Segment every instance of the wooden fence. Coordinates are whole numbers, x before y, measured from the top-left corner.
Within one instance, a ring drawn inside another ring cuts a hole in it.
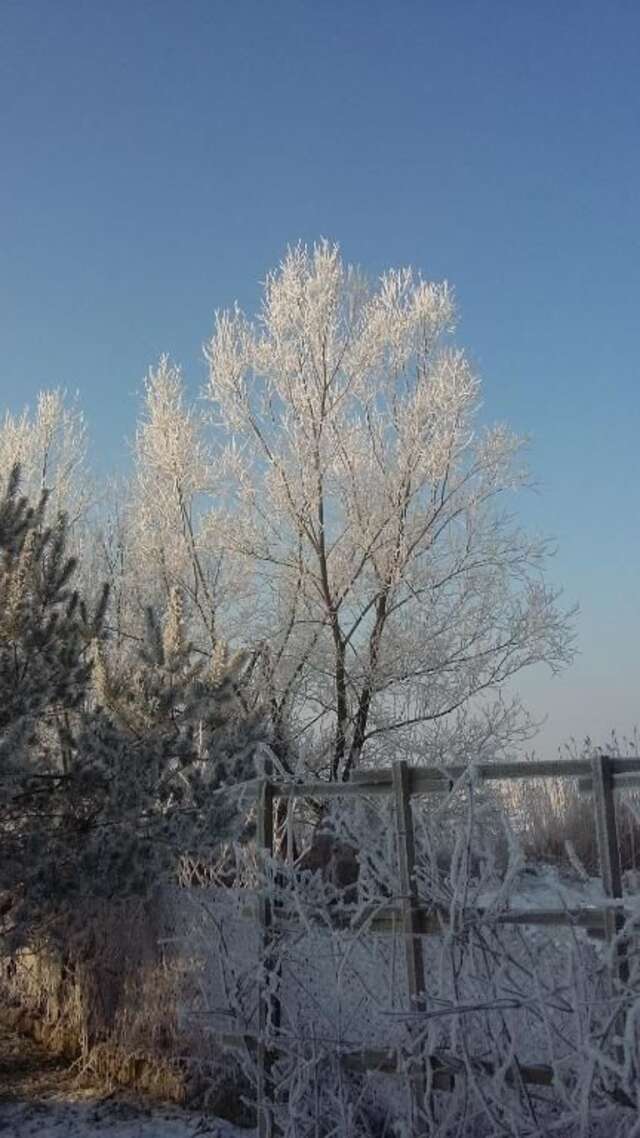
[[[578,778],[581,791],[592,794],[601,875],[606,904],[578,909],[523,909],[490,914],[492,923],[531,925],[577,925],[604,937],[615,946],[615,983],[624,986],[629,978],[625,944],[615,938],[623,924],[622,877],[616,819],[615,790],[640,786],[640,758],[614,758],[598,756],[588,760],[573,760],[478,763],[470,767],[414,768],[401,761],[388,768],[356,773],[349,783],[304,782],[275,783],[267,779],[258,781],[256,844],[270,857],[274,854],[274,803],[279,799],[393,795],[400,883],[399,905],[389,906],[369,924],[372,932],[385,930],[399,922],[405,945],[408,986],[412,1012],[425,1008],[427,995],[422,937],[441,933],[447,913],[420,906],[414,881],[415,845],[411,800],[414,795],[450,791],[471,772],[475,780],[496,781],[541,778]],[[263,985],[260,992],[258,1033],[252,1040],[258,1059],[258,1138],[270,1138],[274,1131],[271,1069],[279,1048],[267,1040],[267,1027],[277,1036],[281,1015],[278,997],[271,986]],[[342,1056],[345,1067],[353,1071],[396,1072],[402,1058],[388,1049],[364,1050]],[[272,950],[277,914],[265,889],[258,898],[263,972],[277,967]],[[454,1057],[431,1056],[431,1086],[439,1090],[451,1090],[461,1065]],[[551,1086],[554,1077],[552,1068],[544,1065],[519,1066],[513,1075],[514,1082]],[[426,1073],[419,1071],[412,1076],[412,1092],[415,1106],[425,1093]],[[220,1036],[221,1041],[238,1045],[238,1036]],[[475,909],[474,918],[481,921],[484,912]],[[480,1063],[482,1069],[490,1074],[490,1064]]]

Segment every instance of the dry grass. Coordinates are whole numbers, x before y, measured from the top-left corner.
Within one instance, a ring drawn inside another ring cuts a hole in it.
[[[162,912],[158,907],[140,903],[105,907],[92,913],[76,946],[73,962],[63,966],[58,955],[49,950],[23,951],[5,963],[3,982],[4,1005],[0,1004],[0,1021],[45,1045],[48,1051],[75,1062],[77,1070],[106,1088],[125,1087],[146,1093],[157,1099],[209,1109],[236,1122],[253,1123],[251,1113],[239,1099],[238,1088],[247,1089],[237,1068],[208,1035],[180,1022],[186,975],[179,956],[164,953]]]
[[[590,797],[580,794],[575,784],[566,780],[537,779],[513,784],[504,792],[509,812],[513,817],[527,860],[571,865],[572,857],[588,876],[598,873],[598,853],[594,825],[593,807]]]
[[[551,862],[575,870],[583,869],[587,875],[598,875],[599,867],[592,795],[579,792],[577,780],[532,779],[508,784],[503,792],[507,810],[521,839],[526,856],[533,861]],[[638,871],[640,867],[640,794],[627,792],[617,795],[617,821],[622,871]],[[594,747],[588,739],[579,747],[573,739],[563,750],[562,758],[587,758],[598,752],[615,757],[640,756],[640,740],[637,734],[621,740],[613,733],[604,747]]]

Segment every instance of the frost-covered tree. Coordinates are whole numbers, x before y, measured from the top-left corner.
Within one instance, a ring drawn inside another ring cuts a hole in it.
[[[99,602],[99,582],[105,579],[101,573],[93,572],[87,552],[93,543],[93,512],[99,497],[88,460],[89,443],[86,422],[78,399],[59,389],[41,390],[34,409],[25,408],[18,416],[7,412],[0,422],[0,478],[4,482],[13,466],[19,464],[21,473],[21,490],[33,504],[37,502],[42,491],[47,490],[49,516],[64,513],[67,520],[67,552],[79,562],[75,575],[75,586],[91,597],[94,604]]]
[[[0,424],[0,470],[7,473],[16,465],[20,466],[22,492],[32,501],[36,501],[43,490],[47,490],[50,510],[54,513],[62,512],[66,514],[70,531],[85,515],[94,495],[87,465],[87,432],[84,416],[77,403],[60,390],[46,390],[39,393],[35,411],[31,414],[27,408],[17,417],[7,412]]]
[[[253,678],[268,703],[276,747],[285,754],[293,741],[307,760],[334,778],[347,777],[360,762],[408,755],[420,761],[503,754],[532,728],[518,700],[504,693],[520,669],[542,661],[557,670],[572,656],[571,620],[545,579],[549,545],[524,533],[500,503],[528,479],[519,462],[522,443],[503,427],[482,430],[477,422],[480,388],[465,356],[452,340],[454,304],[448,286],[424,282],[407,270],[387,272],[374,287],[342,262],[337,248],[324,243],[311,250],[297,246],[267,280],[262,315],[254,325],[239,311],[220,314],[207,352],[210,368],[207,394],[215,409],[211,420],[189,406],[180,370],[164,357],[147,378],[143,418],[136,436],[134,470],[90,554],[83,555],[83,587],[88,596],[101,578],[109,579],[112,599],[105,626],[115,634],[107,653],[112,670],[145,635],[145,607],[163,610],[177,586],[184,600],[186,628],[198,651],[210,657],[221,637],[260,656]],[[87,497],[82,469],[83,427],[59,396],[47,396],[33,420],[7,418],[0,432],[0,464],[23,457],[32,494],[45,486],[73,520]],[[75,553],[79,530],[76,522],[70,532]]]
[[[235,506],[228,516],[225,540],[238,565],[252,564],[256,575],[255,629],[269,646],[262,659],[275,715],[289,712],[316,765],[342,780],[366,758],[403,752],[421,759],[502,751],[527,729],[527,720],[517,700],[503,700],[502,686],[524,667],[544,661],[555,671],[571,659],[571,621],[557,606],[558,596],[544,581],[549,545],[522,532],[498,501],[528,480],[519,463],[522,442],[503,427],[478,428],[479,383],[464,353],[451,342],[455,310],[448,285],[425,282],[408,270],[387,272],[374,287],[342,261],[337,247],[324,242],[310,250],[298,245],[267,279],[260,319],[253,324],[238,309],[220,314],[206,352],[210,370],[207,394],[242,455]]]
[[[188,406],[181,370],[163,356],[157,368],[150,371],[145,383],[144,411],[136,433],[134,475],[125,522],[127,533],[127,563],[126,580],[129,591],[137,597],[139,614],[151,603],[164,609],[175,586],[185,598],[188,625],[200,648],[212,652],[221,633],[217,617],[229,620],[232,603],[240,592],[236,565],[235,577],[231,578],[216,518],[218,504],[223,500],[228,474],[233,465],[233,450],[213,446],[203,414]]]
[[[20,470],[16,465],[12,471],[0,505],[0,734],[0,752],[9,764],[22,759],[24,749],[31,747],[40,727],[58,725],[62,716],[77,707],[82,699],[91,672],[85,649],[99,631],[106,598],[91,619],[71,584],[76,564],[66,553],[67,519],[62,513],[50,528],[45,523],[47,492],[41,494],[36,508],[30,507],[27,498],[19,494]]]
[[[83,550],[83,578],[88,581],[105,580],[109,587],[109,605],[106,625],[109,635],[111,653],[120,655],[140,636],[143,623],[143,606],[153,602],[155,591],[151,582],[148,595],[143,600],[140,577],[140,562],[136,555],[132,523],[129,509],[130,485],[129,479],[117,473],[106,481],[99,509],[94,516],[92,526]]]

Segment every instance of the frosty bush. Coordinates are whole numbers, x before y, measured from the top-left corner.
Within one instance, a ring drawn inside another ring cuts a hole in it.
[[[266,1048],[273,1048],[269,1105],[283,1134],[291,1138],[390,1138],[426,1133],[436,1138],[480,1138],[498,1134],[520,1138],[554,1134],[567,1138],[629,1138],[636,1133],[640,1107],[638,1057],[638,963],[632,951],[629,982],[617,980],[611,949],[573,925],[550,929],[509,925],[510,909],[521,909],[529,877],[522,850],[499,804],[477,794],[473,779],[464,778],[449,799],[434,795],[427,811],[422,796],[413,805],[418,855],[415,875],[419,904],[435,916],[430,935],[421,938],[427,984],[423,1007],[412,1005],[407,980],[403,931],[387,914],[401,903],[390,804],[373,799],[333,807],[335,832],[361,850],[358,903],[341,907],[342,895],[335,883],[277,859],[265,859],[262,889],[278,913],[269,941],[267,974],[247,895],[199,889],[180,897],[183,937],[175,951],[190,963],[192,1023],[223,1031],[255,1031],[260,984],[268,1006],[265,1022]],[[241,1034],[235,1046],[248,1078],[256,1085],[255,1051],[241,1047]],[[630,904],[622,937],[635,944],[639,918],[637,905]],[[564,908],[561,892],[546,902]],[[446,865],[438,855],[443,848],[449,853]]]

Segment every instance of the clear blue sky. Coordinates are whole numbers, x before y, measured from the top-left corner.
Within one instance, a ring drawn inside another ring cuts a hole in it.
[[[520,686],[536,711],[551,714],[537,747],[545,754],[570,733],[601,735],[612,725],[626,731],[639,720],[640,412],[638,349],[640,285],[640,4],[635,0],[250,0],[64,0],[0,0],[0,331],[2,404],[16,410],[47,386],[78,387],[93,431],[96,460],[103,470],[122,461],[133,426],[141,378],[163,350],[182,363],[196,393],[204,376],[200,345],[211,329],[213,311],[236,300],[253,310],[265,272],[278,261],[287,243],[322,235],[339,240],[346,257],[372,272],[406,262],[455,285],[461,314],[460,336],[484,378],[486,414],[533,434],[531,462],[542,492],[521,505],[524,520],[558,537],[554,577],[581,606],[578,663],[559,681],[535,675]]]

